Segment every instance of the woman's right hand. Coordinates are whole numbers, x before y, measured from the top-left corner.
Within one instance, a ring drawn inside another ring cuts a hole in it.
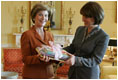
[[[40,56],[39,54],[38,56],[41,61],[48,62],[50,61],[50,57],[49,56],[45,56],[45,55],[41,57]]]
[[[64,62],[66,64],[71,66],[75,64],[75,56],[67,52],[65,53],[70,56],[70,58]]]

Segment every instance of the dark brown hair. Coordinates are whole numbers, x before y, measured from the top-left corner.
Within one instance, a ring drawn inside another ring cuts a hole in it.
[[[86,3],[82,8],[81,7],[80,14],[86,17],[93,18],[94,18],[95,22],[94,24],[99,24],[97,25],[101,24],[104,18],[104,12],[102,8],[98,3],[94,2],[90,2]]]
[[[35,5],[34,5],[31,11],[31,18],[33,23],[35,23],[35,20],[34,19],[36,15],[39,11],[48,11],[49,14],[49,11],[47,7],[39,3]]]

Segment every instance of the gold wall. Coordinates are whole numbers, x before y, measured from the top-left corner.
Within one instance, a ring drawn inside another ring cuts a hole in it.
[[[23,24],[24,30],[28,30],[29,28],[29,2],[25,1],[2,1],[1,4],[1,41],[2,45],[9,44],[15,45],[15,36],[12,34],[15,33],[19,32],[20,24],[21,26],[20,21],[20,16],[17,10],[22,7],[23,5],[26,10],[26,12],[24,20],[24,26]],[[81,17],[83,17],[80,14],[80,10],[82,6],[86,3],[86,1],[82,2],[83,1],[64,1],[63,4],[63,20],[62,24],[63,22],[62,30],[51,30],[53,34],[67,34],[68,30],[68,25],[69,27],[68,20],[66,15],[66,11],[71,7],[75,12],[75,14],[73,18],[72,31],[73,35],[75,33],[76,29],[78,26],[82,26],[83,24]],[[102,26],[101,24],[101,28],[105,30],[105,32],[107,32],[108,33],[110,37],[112,37],[116,38],[117,36],[117,17],[116,19],[117,15],[117,5],[116,1],[101,1],[97,2],[101,4],[100,5],[103,7],[105,13],[105,17]]]
[[[15,36],[12,34],[15,33],[19,32],[21,24],[20,21],[21,15],[20,15],[21,13],[17,10],[21,9],[22,6],[26,9],[27,13],[25,14],[23,28],[24,26],[24,30],[28,30],[29,26],[29,2],[23,1],[1,1],[1,41],[2,45],[10,44],[11,45],[15,45]]]
[[[105,16],[103,23],[101,24],[101,28],[105,30],[104,31],[108,33],[110,37],[116,38],[117,36],[117,2],[115,1],[96,1],[102,6],[104,10]],[[63,19],[64,19],[63,23],[64,23],[62,27],[63,27],[63,30],[59,31],[52,31],[53,33],[62,34],[67,34],[68,32],[68,27],[69,25],[67,17],[66,11],[71,7],[74,12],[75,10],[75,14],[73,18],[72,31],[73,35],[75,33],[76,29],[78,26],[82,26],[83,24],[82,20],[82,16],[80,15],[80,11],[81,7],[88,1],[67,1],[63,2],[63,10],[64,8],[63,13]]]

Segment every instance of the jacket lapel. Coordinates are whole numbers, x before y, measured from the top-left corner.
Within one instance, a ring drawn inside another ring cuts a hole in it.
[[[36,33],[36,29],[33,25],[32,29],[35,37],[37,39],[43,44],[47,45],[47,35],[46,37],[47,32],[44,30],[44,39],[43,41],[41,37],[38,33],[37,31]]]
[[[91,37],[93,37],[91,36],[95,34],[100,30],[100,26],[99,26],[95,28],[85,37],[85,40],[89,39]],[[86,28],[86,30],[87,30],[87,29]],[[86,32],[86,31],[85,30],[85,32]]]

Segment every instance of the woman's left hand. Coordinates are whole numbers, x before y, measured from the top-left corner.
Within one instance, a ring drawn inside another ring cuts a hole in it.
[[[50,57],[49,56],[45,56],[45,55],[41,57],[40,56],[39,54],[37,55],[41,61],[48,62],[50,61]]]
[[[75,64],[75,56],[71,54],[69,59],[64,62],[66,64],[71,66]]]

